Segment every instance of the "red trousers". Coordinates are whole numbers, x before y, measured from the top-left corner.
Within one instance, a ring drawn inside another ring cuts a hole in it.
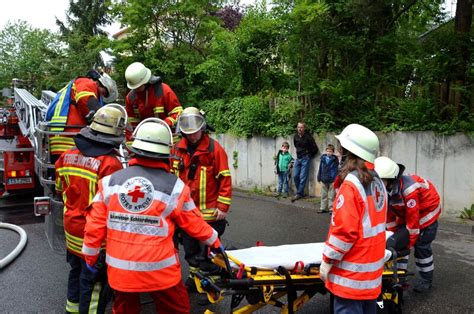
[[[163,314],[186,313],[190,313],[190,306],[188,293],[181,280],[178,285],[164,290],[148,292],[154,301],[157,313]],[[121,313],[128,314],[140,313],[141,306],[140,299],[140,292],[127,292],[115,291],[115,299],[113,305],[113,314],[119,314]]]

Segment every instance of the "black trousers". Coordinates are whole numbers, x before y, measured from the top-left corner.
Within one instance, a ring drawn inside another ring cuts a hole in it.
[[[108,299],[107,292],[108,294],[107,283],[106,269],[102,270],[97,277],[95,276],[86,268],[85,261],[81,258],[67,251],[67,261],[71,267],[68,279],[67,299],[66,312],[71,313],[90,313],[88,312],[104,313]]]
[[[209,259],[207,255],[208,251],[208,247],[204,245],[197,240],[193,238],[183,231],[181,231],[181,238],[185,253],[185,259],[188,263],[190,267],[190,275],[199,269],[205,271],[212,271],[218,267],[212,263]],[[217,231],[219,238],[224,234],[227,223],[226,219],[208,223],[211,227]]]

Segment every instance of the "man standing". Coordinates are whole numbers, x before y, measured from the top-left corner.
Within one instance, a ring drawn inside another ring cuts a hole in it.
[[[226,219],[231,202],[232,184],[227,155],[220,144],[206,133],[206,122],[202,113],[196,107],[187,107],[178,119],[178,128],[183,137],[175,146],[175,155],[180,158],[173,163],[174,172],[191,188],[191,196],[207,223],[217,231],[220,237],[224,233],[226,226]],[[185,257],[190,267],[190,277],[187,281],[188,290],[194,290],[194,273],[198,270],[205,267],[207,263],[206,248],[201,247],[197,241],[183,232],[182,237],[185,253]]]
[[[84,241],[82,250],[89,268],[93,271],[103,242],[106,238],[106,261],[110,286],[115,290],[113,313],[141,313],[140,293],[147,292],[153,297],[157,313],[190,313],[190,307],[188,295],[181,278],[181,268],[173,241],[173,235],[177,226],[206,244],[214,248],[221,247],[216,231],[204,222],[190,195],[190,189],[177,177],[169,173],[169,161],[172,136],[170,128],[163,120],[156,118],[148,118],[139,124],[132,135],[134,139],[130,149],[136,156],[129,161],[129,167],[104,178],[99,181],[99,189],[93,201],[91,210],[87,216]]]
[[[126,122],[126,113],[124,108],[117,104],[110,104],[99,109],[95,114],[91,125],[82,129],[74,138],[76,146],[63,153],[55,164],[56,172],[56,191],[61,194],[64,202],[64,227],[67,250],[67,260],[71,267],[68,280],[66,313],[86,313],[90,312],[105,313],[106,300],[104,293],[104,288],[107,282],[106,273],[101,273],[98,279],[91,275],[86,266],[82,251],[87,209],[96,193],[98,181],[102,178],[111,174],[123,168],[115,152],[124,140],[124,133]]]
[[[170,86],[162,82],[160,77],[152,75],[151,70],[146,67],[140,62],[134,62],[128,66],[125,72],[125,77],[127,81],[127,87],[131,90],[126,97],[126,108],[130,124],[134,127],[141,121],[146,118],[155,117],[159,118],[165,121],[173,131],[178,117],[183,110],[178,98]]]
[[[301,199],[305,194],[304,192],[309,172],[311,159],[318,153],[318,148],[312,135],[305,131],[305,125],[302,121],[297,124],[297,133],[294,137],[294,145],[296,149],[297,158],[294,164],[293,174],[294,176],[294,181],[296,188],[296,194],[292,199],[292,203],[296,200]]]

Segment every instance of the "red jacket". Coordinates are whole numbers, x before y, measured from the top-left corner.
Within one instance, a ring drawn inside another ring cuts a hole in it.
[[[412,248],[416,242],[420,234],[420,230],[426,228],[437,220],[441,213],[442,209],[440,201],[440,197],[434,186],[431,182],[416,175],[404,175],[399,179],[398,183],[392,190],[389,201],[389,208],[387,220],[387,228],[393,232],[400,226],[405,225],[410,235],[410,240],[409,247]]]
[[[84,228],[86,220],[85,216],[88,208],[96,193],[98,182],[100,179],[115,172],[123,168],[121,163],[115,156],[109,155],[94,157],[86,157],[76,148],[71,148],[61,155],[55,164],[56,172],[56,191],[62,193],[64,204],[64,225],[67,249],[72,253],[82,257],[82,249],[84,233]]]
[[[126,97],[126,109],[128,116],[128,120],[134,128],[140,121],[150,117],[156,117],[165,121],[169,126],[173,128],[177,121],[178,116],[183,110],[183,109],[176,95],[167,83],[158,83],[146,85],[146,89],[142,92],[138,92],[135,90],[130,91]]]
[[[191,196],[203,215],[204,219],[208,222],[215,221],[217,216],[216,208],[224,212],[228,212],[231,203],[232,191],[232,183],[230,171],[228,165],[228,160],[226,152],[216,140],[210,138],[208,134],[204,134],[192,157],[188,151],[188,142],[186,138],[182,138],[176,145],[174,149],[174,154],[179,157],[181,161],[177,160],[173,161],[173,171],[178,176],[191,188]],[[196,165],[192,171],[193,165]]]
[[[169,173],[169,166],[162,161],[135,158],[130,161],[129,167],[104,178],[99,182],[99,190],[94,199],[86,223],[83,251],[87,264],[92,265],[96,262],[102,243],[106,239],[106,259],[109,284],[113,289],[126,292],[142,292],[163,290],[176,285],[181,281],[181,269],[173,241],[176,224],[188,234],[210,246],[217,248],[220,244],[217,232],[205,223],[190,196],[189,188],[177,177]]]
[[[340,187],[333,210],[333,214],[328,236],[324,249],[323,256],[324,261],[333,264],[326,283],[326,288],[339,297],[358,300],[369,300],[376,299],[381,292],[381,282],[384,265],[385,243],[385,227],[387,204],[387,193],[381,180],[376,175],[368,188],[364,187],[359,180],[357,173],[354,171],[346,176]]]
[[[100,97],[100,94],[97,83],[91,79],[83,77],[79,77],[74,81],[71,92],[71,103],[68,114],[66,125],[69,126],[80,126],[76,128],[69,127],[64,129],[64,132],[78,132],[83,127],[87,125],[87,122],[85,118],[91,110],[97,111],[101,106],[99,101]],[[55,155],[59,155],[75,145],[72,136],[62,136],[56,135],[50,137],[50,146],[51,154]]]

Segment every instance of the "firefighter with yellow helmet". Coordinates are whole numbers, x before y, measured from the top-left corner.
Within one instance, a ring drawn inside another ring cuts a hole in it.
[[[190,308],[188,295],[181,279],[180,263],[173,242],[173,234],[178,226],[197,239],[214,248],[220,249],[220,242],[216,231],[204,222],[190,195],[190,189],[177,177],[169,173],[169,160],[172,143],[172,136],[170,128],[163,120],[156,118],[148,118],[141,122],[134,131],[132,144],[129,148],[136,155],[129,161],[129,167],[102,179],[99,183],[99,188],[88,215],[86,224],[83,251],[89,268],[93,268],[97,261],[102,242],[107,238],[106,253],[109,283],[115,292],[113,313],[140,313],[140,292],[147,292],[153,298],[158,313],[189,313]]]
[[[194,107],[188,107],[183,111],[178,120],[177,128],[183,137],[175,146],[174,154],[180,159],[173,161],[173,171],[191,188],[191,196],[205,219],[221,236],[224,232],[227,224],[226,218],[231,204],[232,184],[227,155],[223,147],[206,133],[207,124],[203,113]],[[208,263],[205,257],[207,250],[186,234],[182,232],[182,240],[185,252],[185,257],[190,267],[190,278],[186,281],[188,290],[193,291],[194,287],[193,274]]]
[[[105,271],[96,276],[87,269],[82,250],[84,234],[84,230],[88,208],[96,194],[98,181],[102,178],[115,172],[123,167],[117,156],[116,150],[124,140],[124,132],[127,121],[127,115],[125,109],[120,104],[110,104],[100,108],[95,114],[91,125],[83,128],[73,139],[76,146],[65,151],[55,163],[56,173],[56,191],[61,194],[64,202],[64,224],[67,252],[67,260],[71,267],[68,280],[66,312],[73,313],[85,313],[93,310],[99,313],[105,313],[106,300],[104,294],[107,281]]]

